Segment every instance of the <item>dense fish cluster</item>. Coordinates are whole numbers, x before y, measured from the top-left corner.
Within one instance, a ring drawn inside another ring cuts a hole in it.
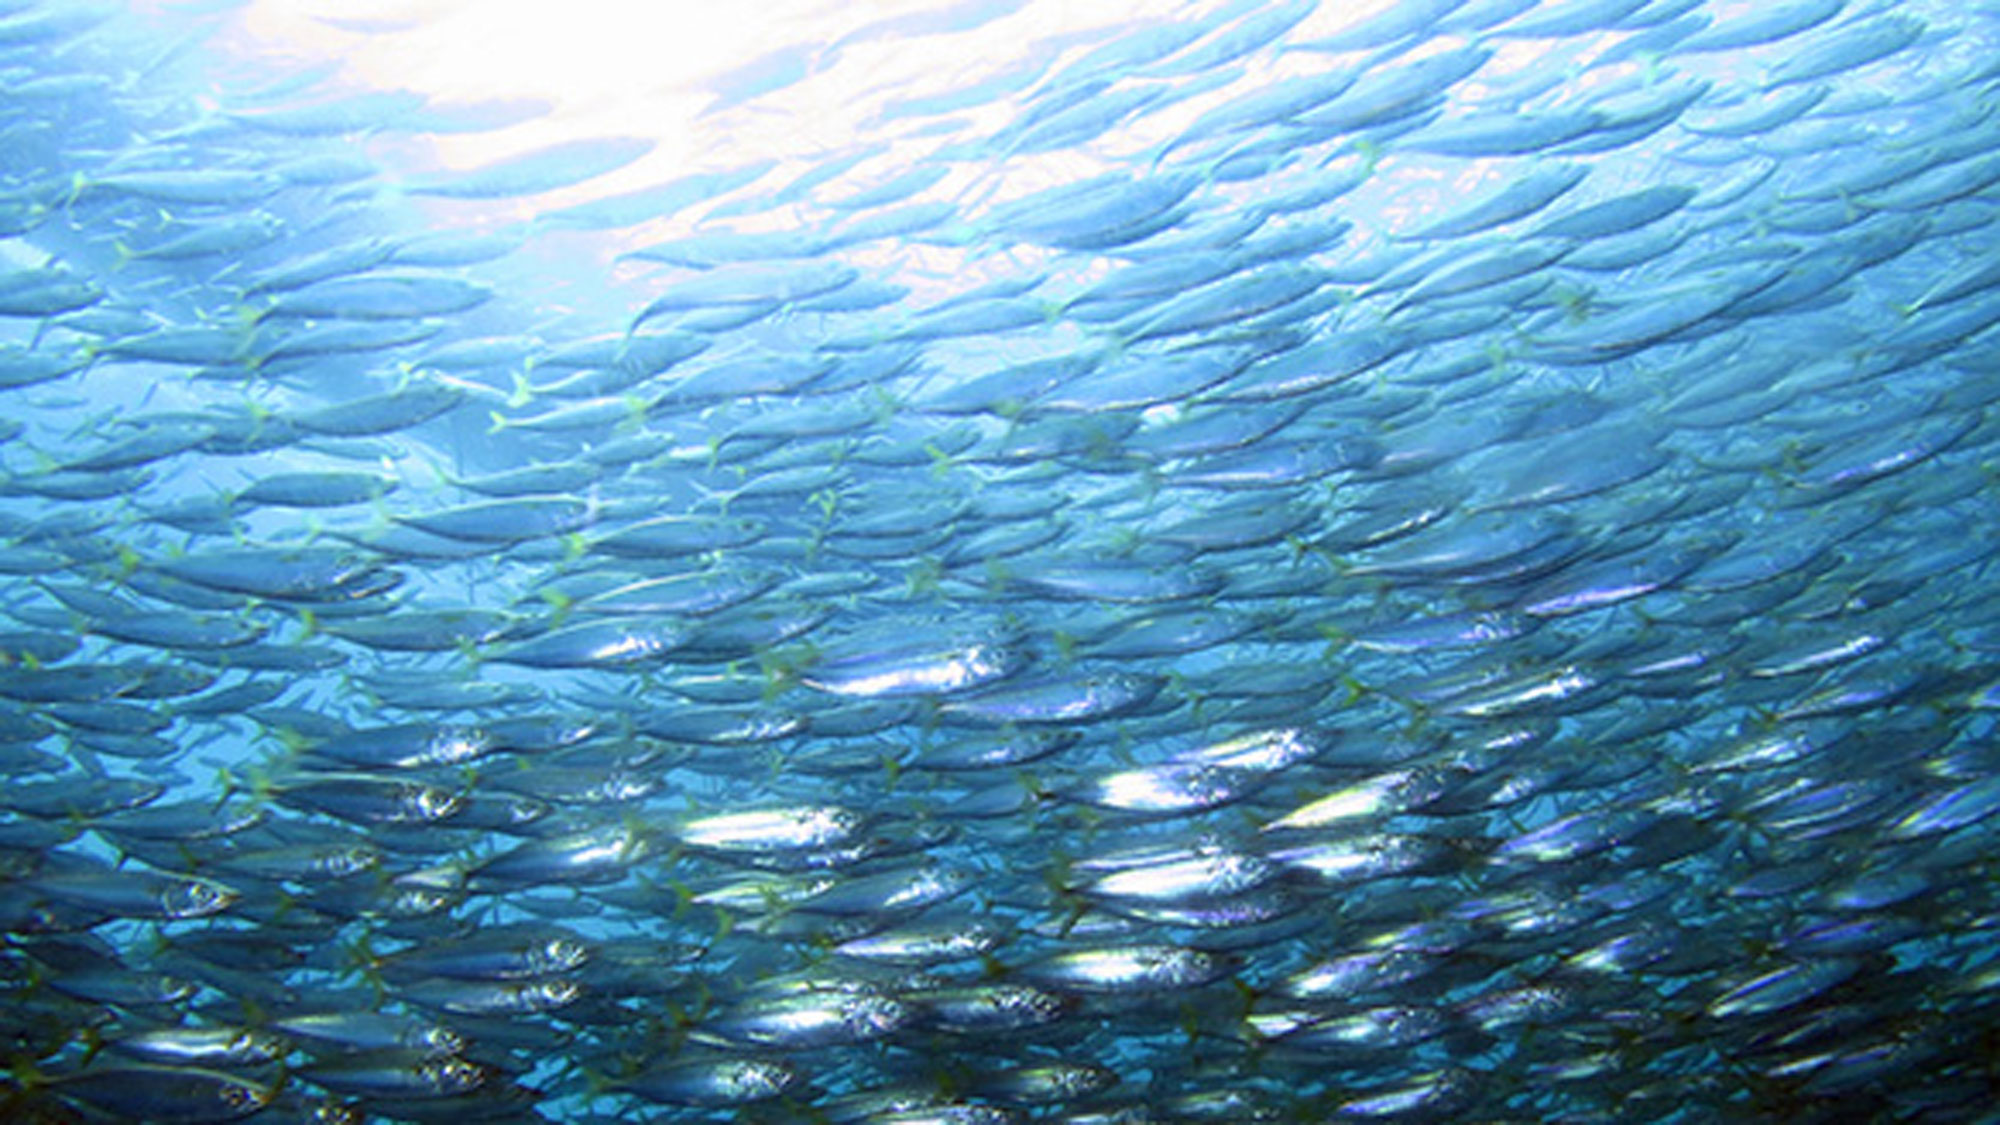
[[[325,72],[245,75],[215,48],[240,6],[0,2],[0,927],[8,1121],[731,1120],[871,1125],[1022,1122],[1988,1120],[2000,1061],[2000,596],[1993,477],[2000,418],[2000,7],[1831,0],[1410,0],[1387,6],[1233,0],[988,52],[1044,6],[976,0],[855,24],[839,41],[786,46],[713,82],[706,126],[722,137],[895,53],[983,58],[955,87],[867,90],[863,136],[591,194],[655,147],[645,138],[579,136],[462,172],[397,165],[427,141],[513,127],[539,110],[350,87]]]

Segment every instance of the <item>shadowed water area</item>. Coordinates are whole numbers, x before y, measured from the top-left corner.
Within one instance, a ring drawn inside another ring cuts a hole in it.
[[[0,2],[0,1117],[21,1121],[752,1121],[867,1125],[1382,1121],[1990,1121],[1999,1035],[2000,589],[1993,482],[2000,415],[2000,4],[1616,0],[1194,3],[1059,27],[1055,0],[965,2],[838,17],[693,84],[695,108],[656,135],[576,119],[539,98],[453,99],[249,49],[255,5]],[[419,32],[417,19],[327,21],[355,51]]]

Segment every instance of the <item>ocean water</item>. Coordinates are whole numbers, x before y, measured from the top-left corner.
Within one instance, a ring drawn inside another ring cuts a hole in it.
[[[2000,9],[1988,4],[1600,0],[1072,5],[1049,0],[784,9],[745,27],[693,9],[590,6],[522,26],[498,7],[321,10],[266,3],[11,3],[0,3],[0,948],[7,1120],[596,1120],[898,1122],[1993,1120],[1999,699],[1993,401],[2000,396]]]

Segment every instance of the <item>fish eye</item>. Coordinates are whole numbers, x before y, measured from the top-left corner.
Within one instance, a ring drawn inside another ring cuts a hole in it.
[[[442,820],[452,815],[461,809],[463,801],[459,795],[445,790],[432,787],[426,787],[419,791],[418,806],[420,815],[423,820]]]

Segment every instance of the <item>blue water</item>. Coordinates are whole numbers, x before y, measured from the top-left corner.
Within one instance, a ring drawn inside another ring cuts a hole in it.
[[[1994,18],[1975,6],[1443,3],[1406,5],[1348,31],[1325,4],[1192,5],[1164,20],[1031,35],[1058,5],[958,5],[791,43],[703,85],[699,166],[660,168],[673,141],[593,125],[463,164],[453,146],[565,119],[531,97],[455,104],[247,53],[239,6],[4,5],[0,165],[0,574],[4,857],[13,1113],[202,1120],[339,1105],[390,1119],[1111,1120],[1981,1120],[1990,1086],[1995,517]],[[272,1027],[303,1012],[370,1006],[456,1029],[481,1080],[451,1091],[413,1055],[379,1059],[403,1090],[361,1089],[338,1054],[288,1039],[269,1060],[164,1063],[115,1046],[151,1028]],[[583,942],[587,963],[501,977],[551,989],[538,1011],[478,1012],[436,990],[496,981],[395,965],[511,926]],[[453,806],[424,824],[312,805],[308,783],[420,781]],[[948,988],[1039,989],[1056,1015],[975,1033],[940,1015]],[[752,1060],[785,1068],[772,1098],[662,1092],[648,1077]],[[816,840],[717,843],[709,816],[822,812],[839,827]],[[979,59],[963,79],[905,91],[866,80],[875,50]],[[987,939],[981,949],[876,962],[844,943],[929,925]],[[1082,957],[1137,948],[1177,958],[1180,975],[1088,980]],[[227,889],[221,910],[186,912],[143,899],[150,871]],[[800,998],[838,1027],[758,1021]],[[156,972],[187,982],[167,997],[115,993]],[[179,804],[187,820],[151,835],[130,818]],[[217,932],[272,959],[200,956]],[[1229,740],[1263,736],[1287,753],[1232,756]]]

